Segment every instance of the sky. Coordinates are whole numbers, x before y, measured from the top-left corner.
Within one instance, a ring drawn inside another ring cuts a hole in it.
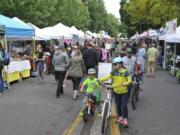
[[[105,4],[105,6],[107,10],[108,13],[112,13],[114,15],[118,18],[120,18],[119,12],[120,6],[119,2],[121,1],[119,0],[104,0]]]

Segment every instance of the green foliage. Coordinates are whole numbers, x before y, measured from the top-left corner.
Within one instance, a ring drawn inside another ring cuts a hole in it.
[[[81,0],[58,0],[58,1],[55,7],[56,7],[56,12],[53,13],[53,17],[54,15],[56,19],[57,17],[58,19],[54,21],[54,24],[60,22],[61,22],[69,26],[71,26],[73,25],[80,29],[84,29],[83,30],[89,26],[90,22],[90,17],[88,9]]]
[[[173,19],[178,18],[178,22],[180,22],[180,13],[179,15],[180,9],[180,4],[179,0],[130,0],[129,4],[125,2],[121,3],[122,9],[121,7],[120,13],[122,13],[122,17],[121,21],[124,22],[127,27],[130,28],[134,27],[136,31],[142,32],[143,31],[148,29],[149,28],[158,28],[164,25],[165,25],[166,22]],[[136,32],[132,33],[135,34],[135,33]]]
[[[89,30],[93,32],[98,32],[101,30],[105,30],[109,33],[114,36],[118,34],[119,32],[119,21],[112,15],[107,14],[107,12],[105,8],[103,0],[0,0],[0,13],[7,16],[12,17],[16,16],[26,22],[30,22],[40,27],[43,27],[52,26],[60,22],[68,26],[75,26],[79,29],[85,30]]]
[[[57,0],[0,0],[0,12],[5,15],[12,17],[16,16],[26,21],[29,21],[33,23],[38,25],[39,26],[45,26],[49,25],[48,20],[52,18],[51,13],[56,11],[55,10],[54,6],[56,5]]]
[[[106,17],[107,13],[105,9],[104,2],[101,0],[84,0],[84,1],[87,6],[90,13],[91,20],[90,27],[89,27],[91,31],[98,32],[101,30],[104,30],[104,28],[106,21]]]
[[[105,30],[109,32],[108,33],[114,37],[116,37],[119,33],[120,22],[119,21],[115,16],[111,14],[107,14],[106,19],[106,21]]]

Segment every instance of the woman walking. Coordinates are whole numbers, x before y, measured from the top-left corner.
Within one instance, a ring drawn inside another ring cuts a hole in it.
[[[76,50],[76,52],[74,52],[74,56],[72,57],[70,62],[70,66],[65,78],[64,82],[66,82],[67,77],[71,77],[69,78],[72,80],[73,86],[74,95],[73,93],[73,99],[77,99],[78,96],[79,86],[81,79],[83,76],[85,72],[84,62],[81,54],[80,50]]]
[[[44,71],[44,53],[42,47],[39,47],[38,51],[38,55],[37,59],[38,57],[37,61],[37,65],[38,75],[38,79],[39,83],[44,81],[43,73]]]

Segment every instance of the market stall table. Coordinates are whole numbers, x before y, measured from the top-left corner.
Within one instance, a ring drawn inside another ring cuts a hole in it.
[[[20,61],[15,61],[9,62],[11,63],[7,66],[5,66],[4,71],[4,81],[8,82],[9,83],[15,81],[21,80],[22,78],[26,78],[30,77],[30,71],[31,67],[30,62],[29,60],[22,60]]]

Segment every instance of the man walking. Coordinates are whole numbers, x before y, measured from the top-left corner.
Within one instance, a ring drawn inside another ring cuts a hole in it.
[[[154,77],[155,71],[155,65],[158,53],[158,51],[155,47],[155,44],[152,44],[152,47],[149,48],[147,52],[148,62],[148,77]]]
[[[92,44],[90,43],[88,43],[88,47],[83,53],[83,58],[86,68],[86,74],[88,70],[88,69],[92,68],[96,68],[96,67],[98,63],[98,57],[96,51],[92,48]]]
[[[68,67],[70,62],[68,61],[70,61],[68,57],[66,52],[65,51],[64,45],[59,45],[53,57],[52,63],[54,67],[55,72],[55,76],[56,76],[58,82],[57,87],[56,97],[59,98],[63,97],[64,92],[63,91],[63,83],[66,73],[67,67]]]
[[[142,69],[144,73],[145,71],[145,65],[146,55],[146,51],[144,43],[140,46],[142,47],[138,50],[137,57],[138,61],[139,59],[141,66],[142,64]]]

